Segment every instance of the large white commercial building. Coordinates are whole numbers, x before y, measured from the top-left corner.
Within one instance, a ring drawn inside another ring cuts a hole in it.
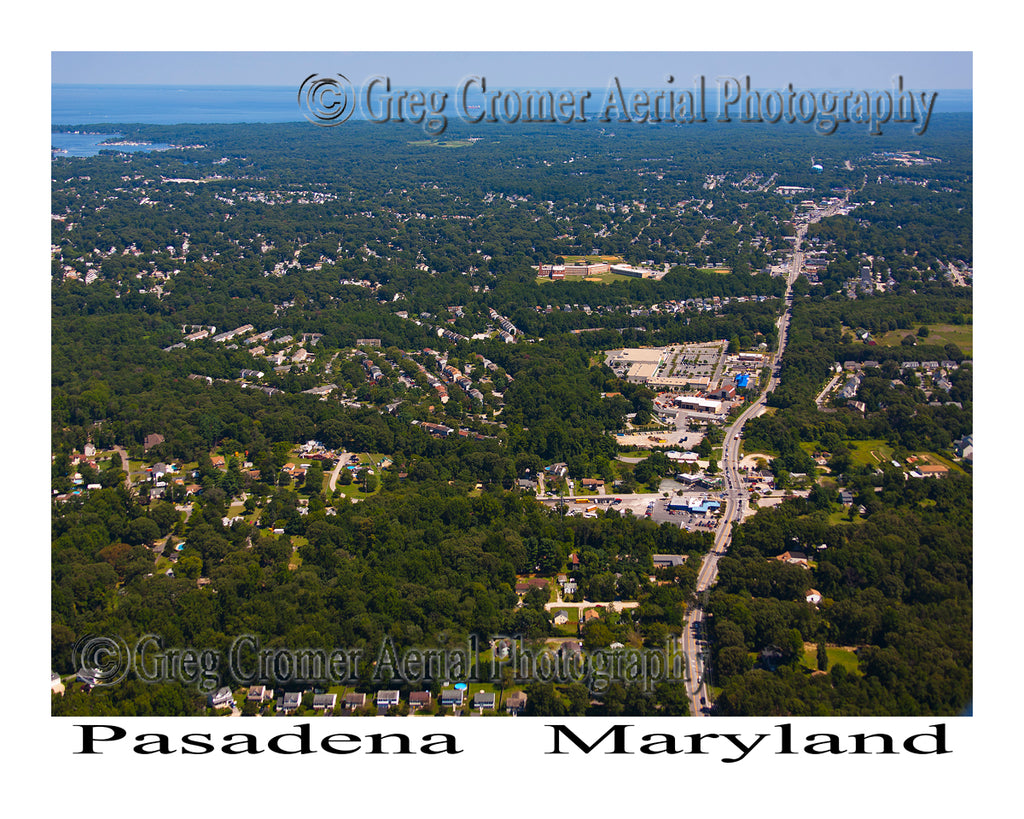
[[[721,412],[723,402],[709,399],[689,396],[679,396],[674,399],[674,403],[682,409],[713,414]]]

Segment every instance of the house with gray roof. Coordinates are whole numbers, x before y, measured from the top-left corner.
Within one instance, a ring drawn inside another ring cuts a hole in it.
[[[440,696],[440,704],[443,706],[461,707],[464,701],[464,689],[443,689]]]

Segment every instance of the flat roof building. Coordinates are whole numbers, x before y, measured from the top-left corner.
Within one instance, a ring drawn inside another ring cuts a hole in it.
[[[627,373],[626,380],[632,383],[645,383],[655,376],[660,365],[658,362],[645,362],[634,362],[629,368]]]

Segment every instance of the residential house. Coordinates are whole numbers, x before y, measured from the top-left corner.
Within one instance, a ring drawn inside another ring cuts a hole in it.
[[[472,708],[482,710],[495,710],[496,696],[493,692],[478,691],[475,695],[472,704]]]
[[[956,456],[968,461],[973,462],[973,434],[964,436],[954,443]]]
[[[524,711],[528,700],[528,695],[524,692],[516,692],[509,695],[506,699],[504,705],[505,709],[510,713],[518,715]]]
[[[426,708],[430,706],[432,697],[431,692],[427,691],[416,691],[410,693],[409,700],[410,708],[414,710],[422,708]]]
[[[532,589],[538,589],[547,590],[549,585],[549,580],[545,578],[527,578],[517,582],[515,586],[515,590],[518,595],[522,596]]]
[[[376,694],[375,702],[378,709],[386,709],[399,704],[400,700],[400,694],[398,690],[379,690]]]
[[[234,702],[231,689],[227,686],[222,686],[216,691],[212,693],[208,696],[208,703],[210,707],[215,709],[224,708],[230,708],[234,706]]]
[[[355,710],[364,707],[366,703],[366,694],[359,692],[347,693],[343,700],[343,708],[346,710]]]
[[[559,650],[559,652],[563,658],[567,658],[571,656],[582,657],[582,649],[578,641],[570,640],[569,641],[563,642]]]
[[[88,668],[80,668],[76,676],[76,681],[84,684],[87,688],[91,688],[95,686],[101,681],[103,676],[101,670],[98,668],[86,669]]]
[[[265,685],[259,685],[257,686],[250,686],[247,692],[246,701],[251,702],[261,703],[268,699],[272,699],[272,692],[268,691]]]
[[[325,693],[321,694],[315,694],[312,706],[314,710],[321,711],[333,711],[336,705],[337,695],[334,693]]]
[[[443,689],[440,696],[440,704],[444,706],[461,707],[464,700],[464,689]]]

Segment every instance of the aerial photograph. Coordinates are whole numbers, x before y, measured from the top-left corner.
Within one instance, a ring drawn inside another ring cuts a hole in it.
[[[697,718],[711,732],[728,717],[954,717],[973,714],[973,54],[969,52],[467,52],[168,52],[54,51],[51,56],[49,356],[51,716],[60,717],[284,717],[283,725],[329,717],[411,717],[411,722],[342,722],[344,731],[446,725],[421,718]]]

